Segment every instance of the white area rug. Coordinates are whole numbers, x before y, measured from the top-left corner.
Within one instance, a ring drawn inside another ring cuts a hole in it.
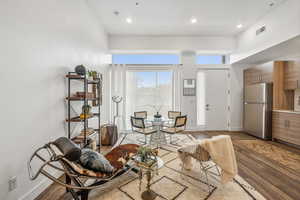
[[[154,177],[152,181],[151,188],[158,196],[155,200],[257,200],[264,200],[265,198],[252,188],[245,180],[238,176],[232,182],[222,185],[219,182],[219,177],[217,176],[216,169],[212,168],[209,178],[210,192],[208,189],[208,184],[204,181],[206,180],[204,174],[200,172],[199,164],[195,163],[194,168],[190,171],[181,171],[180,161],[177,156],[177,149],[186,143],[192,142],[191,136],[187,134],[186,135],[182,134],[177,136],[179,139],[176,145],[167,144],[162,146],[159,151],[159,156],[164,160],[164,166],[159,170],[159,174]],[[145,189],[146,180],[143,180],[141,190],[139,190],[139,180],[136,174],[132,173],[126,177],[123,177],[115,183],[105,188],[105,190],[94,190],[90,195],[90,200],[141,200],[141,194]],[[126,137],[123,143],[137,143],[139,135],[131,134]],[[207,164],[213,165],[212,162]]]

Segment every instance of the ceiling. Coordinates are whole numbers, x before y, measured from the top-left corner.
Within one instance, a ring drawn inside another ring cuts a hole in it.
[[[180,35],[191,36],[195,35],[216,36],[231,36],[235,35],[254,23],[261,17],[281,3],[288,0],[88,0],[90,5],[100,19],[106,30],[109,34],[122,35]],[[128,24],[125,19],[129,16],[132,20],[132,24]],[[192,17],[197,18],[197,23],[193,24],[190,21]],[[239,24],[243,24],[243,28],[239,29],[235,26]],[[274,6],[268,5],[273,2]],[[114,12],[118,12],[117,16]]]
[[[273,46],[258,53],[252,55],[243,59],[231,64],[258,64],[268,62],[274,60],[299,60],[300,58],[300,53],[299,49],[300,43],[300,36],[298,36],[293,38],[276,45]]]

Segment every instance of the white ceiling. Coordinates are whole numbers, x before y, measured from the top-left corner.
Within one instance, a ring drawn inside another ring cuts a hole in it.
[[[90,5],[100,19],[106,30],[109,34],[124,35],[183,35],[187,36],[191,35],[228,36],[232,36],[243,30],[254,23],[272,9],[273,9],[285,0],[88,0]],[[195,17],[199,20],[196,24],[190,24],[190,18]],[[131,17],[133,21],[131,25],[125,22],[127,17]],[[237,30],[236,25],[241,23],[244,27]],[[273,7],[268,6],[270,2],[276,2]],[[118,10],[119,16],[113,13]],[[135,5],[138,1],[138,6]]]
[[[300,45],[300,36],[296,36],[298,37],[293,38],[281,43],[264,50],[260,52],[245,58],[239,61],[234,63],[235,64],[255,64],[268,62],[274,60],[299,60],[300,58],[300,53],[299,49]]]

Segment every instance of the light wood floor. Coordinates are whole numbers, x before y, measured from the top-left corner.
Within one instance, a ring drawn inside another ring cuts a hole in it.
[[[213,136],[213,135],[228,134],[232,136],[233,143],[235,148],[239,171],[239,175],[245,179],[249,183],[268,200],[300,200],[300,174],[291,169],[262,155],[256,153],[250,149],[237,144],[239,140],[260,140],[241,132],[208,132],[210,133],[193,132],[192,134],[197,138],[203,138]],[[65,194],[65,189],[57,185],[53,184],[39,196],[36,200],[70,200],[72,199],[69,194]],[[265,143],[273,144],[283,150],[287,150],[300,155],[300,150],[281,144],[269,141]]]

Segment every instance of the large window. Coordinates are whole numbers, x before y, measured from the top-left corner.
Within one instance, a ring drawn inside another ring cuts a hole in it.
[[[149,118],[153,118],[153,116],[157,111],[165,117],[167,116],[167,112],[173,108],[173,75],[172,71],[133,71],[129,70],[126,74],[126,122],[127,130],[130,126],[129,120],[135,111],[147,111]]]
[[[197,64],[225,64],[225,56],[221,55],[198,55],[197,58]]]
[[[180,62],[179,56],[175,54],[116,54],[112,55],[112,63],[115,64],[179,64]]]

